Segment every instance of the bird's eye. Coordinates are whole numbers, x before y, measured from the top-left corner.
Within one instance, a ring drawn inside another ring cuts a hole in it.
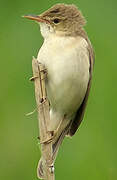
[[[57,19],[57,18],[52,21],[56,24],[58,24],[60,21],[60,19]]]

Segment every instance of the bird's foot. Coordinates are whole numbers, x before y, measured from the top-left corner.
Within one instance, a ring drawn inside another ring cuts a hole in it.
[[[47,133],[49,133],[51,137],[41,141],[41,139],[39,135],[38,138],[40,142],[40,144],[47,144],[51,143],[54,137],[53,132],[54,131],[50,131]]]

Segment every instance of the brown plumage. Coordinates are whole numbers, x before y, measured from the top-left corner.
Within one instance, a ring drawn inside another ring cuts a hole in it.
[[[52,26],[56,26],[56,24],[53,23],[53,20],[57,18],[58,19],[61,21],[61,25],[57,25],[57,26],[58,30],[62,30],[62,31],[64,30],[68,36],[73,35],[71,36],[76,36],[81,34],[81,32],[80,32],[82,28],[86,23],[86,21],[82,14],[77,8],[75,5],[58,4],[55,5],[51,8],[40,15],[42,18],[48,20],[51,24]]]
[[[84,116],[85,110],[87,103],[90,90],[91,86],[92,75],[93,71],[94,61],[94,53],[91,45],[88,39],[86,38],[88,37],[85,37],[89,45],[88,49],[89,53],[90,69],[89,68],[90,76],[90,77],[87,89],[86,94],[83,101],[81,105],[77,111],[76,115],[69,129],[68,134],[68,135],[73,136],[77,130],[79,126],[82,121]]]

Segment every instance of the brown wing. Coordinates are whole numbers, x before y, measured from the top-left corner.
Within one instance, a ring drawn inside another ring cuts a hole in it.
[[[77,130],[80,124],[83,119],[86,106],[90,90],[91,84],[92,75],[94,62],[94,53],[90,43],[88,39],[88,44],[89,44],[88,48],[89,54],[90,67],[89,71],[90,73],[90,77],[87,89],[86,94],[82,103],[76,114],[76,115],[72,123],[68,132],[68,135],[73,136]]]

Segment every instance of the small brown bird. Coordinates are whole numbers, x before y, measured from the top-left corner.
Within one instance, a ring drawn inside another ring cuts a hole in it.
[[[57,4],[38,16],[28,15],[23,17],[37,21],[39,24],[41,33],[44,38],[44,43],[39,51],[37,59],[46,67],[48,72],[48,76],[46,81],[46,85],[47,93],[50,104],[50,126],[47,128],[54,133],[53,140],[53,153],[56,155],[59,146],[64,138],[65,135],[73,136],[78,128],[83,118],[87,101],[89,94],[91,83],[92,75],[94,60],[94,55],[92,47],[87,35],[83,27],[86,22],[83,16],[80,12],[75,5]],[[43,162],[41,158],[38,169],[38,176],[43,178]]]

